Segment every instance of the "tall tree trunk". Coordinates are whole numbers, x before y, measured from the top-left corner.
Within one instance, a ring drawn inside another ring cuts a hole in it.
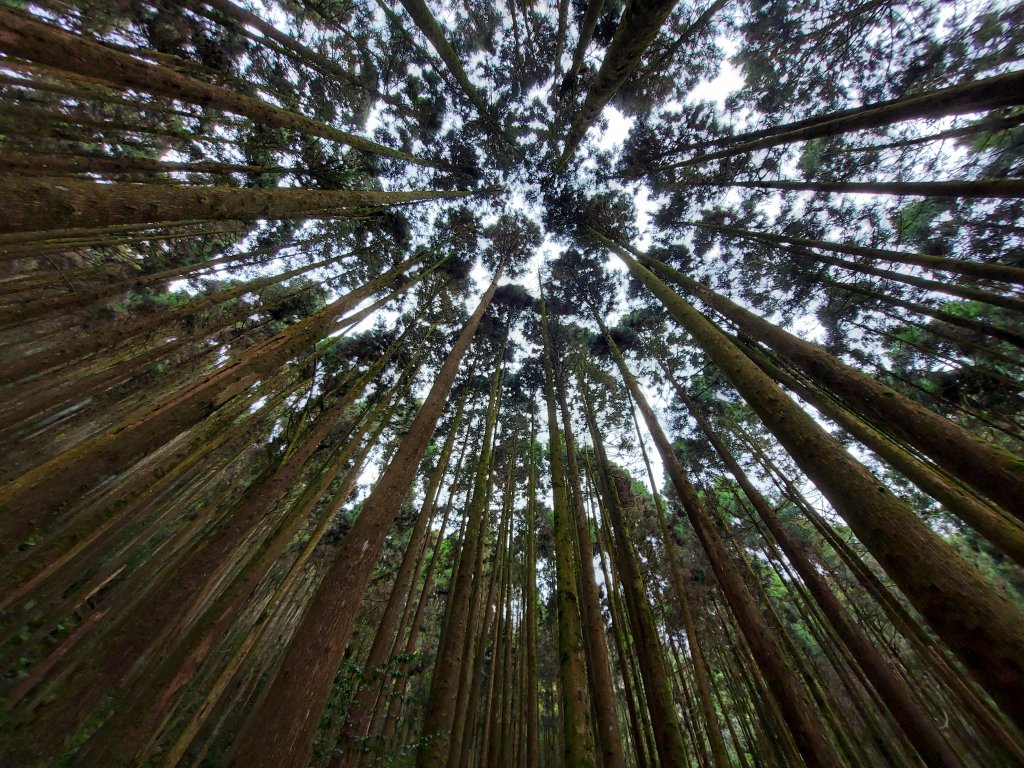
[[[1007,282],[1024,286],[1024,269],[1008,265],[984,263],[933,255],[907,252],[845,243],[751,230],[720,224],[709,224],[698,222],[688,222],[694,226],[732,236],[784,245],[798,246],[804,248],[822,250],[870,259],[923,267],[930,270],[939,270],[974,278]]]
[[[854,414],[844,408],[826,393],[772,362],[759,350],[745,344],[744,351],[768,375],[797,394],[828,418],[834,421],[866,447],[875,453],[923,491],[939,501],[948,512],[955,515],[987,538],[1016,562],[1024,567],[1024,526],[943,476],[939,470],[906,450],[881,431],[875,429]]]
[[[413,578],[421,544],[426,540],[428,525],[433,516],[436,500],[440,492],[440,486],[446,472],[469,392],[467,388],[462,394],[457,405],[452,423],[424,493],[424,502],[417,517],[392,587],[391,593],[378,623],[378,628],[364,665],[363,678],[367,681],[356,695],[349,707],[350,715],[336,748],[344,752],[351,752],[355,740],[367,735],[366,729],[373,715],[374,703],[383,684],[382,665],[388,660],[388,653],[393,645],[393,636],[400,611],[407,602],[406,597]]]
[[[750,480],[698,407],[676,381],[670,376],[675,391],[742,490],[802,580],[836,632],[879,693],[893,717],[899,724],[926,764],[954,768],[962,765],[932,721],[919,709],[906,688],[889,667],[869,639],[850,618],[833,592],[785,528],[774,511]]]
[[[22,177],[0,177],[0,195],[8,201],[0,232],[16,232],[56,229],[72,224],[77,227],[96,227],[113,222],[120,224],[159,224],[200,219],[211,220],[231,220],[333,218],[351,217],[378,206],[430,200],[466,197],[476,193],[427,191],[393,192],[351,190],[317,190],[284,187],[271,189],[115,183],[104,184],[68,179],[56,186],[47,180]]]
[[[729,768],[729,756],[722,736],[721,725],[712,697],[710,681],[693,614],[692,599],[679,565],[678,553],[673,551],[675,540],[669,530],[662,498],[657,488],[653,471],[635,410],[631,407],[631,413],[642,457],[646,468],[667,558],[669,562],[669,576],[679,604],[694,672],[697,694],[711,749],[711,757],[715,768]]]
[[[587,659],[587,668],[594,713],[594,720],[600,764],[604,768],[624,768],[622,741],[616,711],[611,669],[602,610],[593,565],[593,546],[585,514],[580,475],[566,391],[565,359],[561,358],[558,362],[559,373],[553,387],[561,415],[566,454],[567,484],[575,521],[576,542],[579,555],[579,570],[581,589],[580,605]],[[555,362],[556,356],[553,350],[547,348],[546,352]]]
[[[354,149],[421,165],[436,166],[435,162],[418,158],[337,129],[307,117],[272,105],[257,99],[189,77],[166,67],[149,63],[126,52],[122,52],[6,9],[0,9],[0,48],[8,54],[128,88],[229,112],[249,118],[256,123],[293,130],[345,144]]]
[[[729,142],[729,146],[721,150],[696,156],[687,160],[662,166],[658,170],[687,167],[780,145],[800,142],[857,131],[883,127],[912,119],[933,118],[993,110],[1024,103],[1024,72],[1016,71],[978,80],[972,80],[949,87],[907,97],[829,113],[759,131],[718,139],[715,143]]]
[[[607,49],[601,66],[588,92],[584,103],[569,129],[558,167],[564,169],[589,129],[603,109],[639,64],[641,58],[653,41],[676,4],[678,0],[632,0],[626,5],[612,41]]]
[[[1024,470],[1017,459],[1004,450],[974,437],[964,429],[840,361],[817,346],[801,339],[766,321],[687,276],[658,261],[644,257],[644,261],[652,270],[708,304],[751,336],[762,342],[848,403],[855,412],[866,417],[877,426],[888,430],[932,459],[947,472],[1024,520]],[[680,310],[696,318],[695,311],[631,256],[626,249],[604,237],[604,243],[626,260],[632,270],[638,268],[645,281],[662,300],[680,306]]]
[[[785,660],[777,637],[766,622],[724,545],[694,487],[689,480],[638,384],[596,313],[624,381],[643,417],[689,520],[707,555],[717,579],[739,625],[805,760],[810,764],[824,766],[838,766],[838,760],[794,673]]]
[[[536,494],[537,468],[536,417],[531,413],[531,429],[528,449],[529,461],[526,507],[526,562],[524,586],[525,598],[524,620],[525,624],[525,654],[526,674],[525,697],[525,721],[526,727],[524,768],[539,768],[540,762],[539,737],[540,723],[537,671],[537,581],[536,564],[537,558],[536,513],[537,501]]]
[[[604,8],[604,0],[588,0],[584,14],[579,26],[577,42],[573,54],[572,62],[563,82],[562,90],[567,90],[566,86],[572,84],[582,68],[589,45]]]
[[[382,473],[304,613],[282,661],[262,697],[248,717],[235,742],[239,747],[230,764],[250,766],[299,767],[306,765],[320,716],[329,696],[332,681],[354,627],[357,612],[385,538],[410,487],[450,393],[463,358],[496,290],[503,270],[500,266],[438,373],[429,392],[392,461]]]
[[[586,768],[595,768],[597,764],[590,717],[591,709],[578,595],[578,563],[562,455],[563,447],[557,421],[557,402],[554,389],[554,377],[546,305],[541,299],[541,330],[544,349],[545,393],[547,412],[553,505],[555,561],[556,573],[555,601],[557,606],[560,697],[564,738],[564,764]]]
[[[422,731],[424,739],[417,753],[417,767],[445,765],[454,746],[453,733],[460,682],[464,675],[464,650],[478,628],[469,626],[474,592],[480,594],[483,575],[476,565],[476,554],[482,545],[484,534],[484,522],[490,489],[490,472],[494,448],[494,435],[498,419],[499,393],[504,370],[502,361],[497,359],[493,373],[482,446],[475,473],[472,497],[466,512],[467,525],[462,554],[457,567],[453,572],[448,601],[448,612],[433,669],[429,695]]]
[[[488,129],[498,138],[514,148],[514,142],[505,134],[495,113],[485,100],[481,91],[472,84],[455,50],[449,42],[425,0],[400,0],[403,6],[423,34],[440,57],[467,98],[480,115]]]
[[[664,653],[649,599],[646,593],[636,551],[632,541],[624,510],[634,505],[629,478],[610,468],[588,394],[584,389],[583,399],[595,452],[599,485],[606,499],[605,507],[609,515],[627,614],[634,638],[659,760],[662,765],[685,765],[690,760],[683,739],[664,659]]]
[[[1014,721],[1024,724],[1024,701],[1013,692],[1024,680],[1024,614],[884,486],[790,399],[711,322],[673,292],[652,273],[621,248],[614,249],[637,278],[658,297],[675,320],[687,329],[826,497],[930,625]]]
[[[705,186],[728,188],[769,189],[784,191],[801,191],[821,193],[858,194],[976,199],[1003,198],[1015,199],[1024,196],[1024,180],[1014,179],[984,179],[960,181],[865,182],[843,181],[748,180],[708,180],[669,183],[668,189],[679,191]]]
[[[225,404],[298,353],[328,335],[334,328],[337,317],[400,275],[416,261],[415,256],[338,299],[309,317],[245,353],[199,382],[150,407],[129,415],[96,436],[8,483],[0,491],[0,507],[19,510],[19,515],[2,529],[3,549],[16,545],[32,530],[40,529],[69,503],[154,449],[170,442],[173,438],[204,419],[222,417]],[[172,454],[165,457],[165,462],[188,455],[197,447],[186,441],[182,445],[174,444]]]
[[[825,279],[825,284],[855,295],[863,296],[883,304],[901,308],[926,317],[930,317],[944,324],[964,329],[971,333],[989,337],[995,340],[1011,344],[1019,350],[1024,350],[1024,334],[1014,329],[994,324],[990,322],[962,316],[946,311],[903,299],[890,293],[882,293],[871,290],[861,285]],[[935,333],[940,331],[925,328]]]

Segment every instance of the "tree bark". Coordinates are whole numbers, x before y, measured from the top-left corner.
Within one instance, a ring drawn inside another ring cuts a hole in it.
[[[754,338],[762,342],[807,374],[811,379],[824,385],[879,428],[885,429],[931,458],[953,477],[958,478],[981,495],[991,499],[1020,519],[1024,519],[1024,470],[1018,460],[1003,449],[978,439],[959,426],[840,361],[817,346],[801,339],[768,322],[676,270],[648,257],[642,257],[649,267],[689,293],[698,297]],[[629,263],[634,260],[625,249],[605,238],[604,242]],[[671,301],[681,301],[678,296],[666,288],[657,289]],[[653,285],[662,283],[656,277]]]
[[[726,188],[768,189],[783,191],[801,191],[821,193],[858,194],[975,199],[994,199],[1003,198],[1012,199],[1024,197],[1024,179],[983,179],[962,181],[902,182],[805,181],[787,180],[739,180],[731,179],[727,181],[687,181],[671,183],[667,187],[675,192],[697,187],[708,186]]]
[[[627,614],[637,648],[637,653],[648,709],[650,713],[659,761],[664,766],[686,765],[689,761],[674,703],[671,686],[665,666],[664,653],[643,579],[625,515],[625,509],[633,505],[629,478],[610,467],[588,393],[584,390],[582,395],[595,452],[599,482],[598,486],[605,496],[605,509],[608,510]]]
[[[331,683],[352,632],[359,605],[387,533],[409,489],[443,409],[466,351],[492,298],[503,270],[499,268],[435,378],[431,389],[396,454],[375,485],[303,615],[285,655],[262,698],[252,710],[235,742],[239,749],[228,763],[235,766],[302,767],[306,764],[321,714],[330,693]]]
[[[881,696],[884,703],[909,739],[926,765],[958,768],[962,765],[935,725],[917,706],[906,687],[896,676],[862,630],[852,621],[836,596],[788,532],[771,507],[752,483],[696,404],[671,377],[675,391],[771,533],[840,638]]]
[[[569,129],[558,167],[563,170],[574,154],[585,135],[604,107],[614,96],[622,85],[639,64],[641,58],[653,41],[676,4],[678,0],[632,0],[626,5],[612,41],[607,49],[601,66],[588,92],[584,103]]]
[[[921,267],[931,270],[939,270],[974,278],[1007,282],[1024,286],[1024,269],[1007,265],[976,262],[939,256],[877,248],[848,243],[841,243],[745,229],[726,225],[689,222],[694,226],[722,233],[727,235],[834,252],[848,255]]]
[[[126,52],[122,52],[6,9],[0,9],[0,48],[8,54],[117,85],[240,115],[259,123],[293,130],[346,144],[354,149],[420,165],[445,167],[340,130],[315,120],[250,97],[181,74],[167,67],[149,63]]]
[[[155,184],[103,184],[67,179],[56,185],[47,180],[22,177],[0,177],[0,194],[7,202],[0,233],[43,231],[72,227],[87,228],[115,224],[153,224],[197,220],[230,220],[340,218],[352,217],[363,211],[381,206],[439,199],[454,199],[477,194],[473,192],[445,192],[433,191],[387,192],[350,190],[316,190],[297,188],[272,188],[192,187]]]
[[[706,318],[678,296],[623,249],[606,240],[638,279],[661,300],[675,320],[688,330],[839,513],[930,625],[1013,720],[1024,724],[1024,701],[1014,692],[1024,680],[1024,615],[1006,598],[858,462],[790,399]]]
[[[761,149],[856,131],[878,128],[913,119],[924,119],[992,110],[1024,103],[1024,72],[1016,71],[979,80],[968,81],[949,87],[907,97],[853,108],[814,117],[764,130],[723,138],[719,142],[729,142],[729,146],[721,150],[696,156],[687,160],[658,167],[659,171],[696,165]]]
[[[556,583],[555,599],[557,604],[559,671],[561,694],[562,729],[564,736],[563,764],[588,768],[596,768],[597,762],[591,728],[591,704],[588,687],[579,596],[577,592],[578,576],[578,561],[574,544],[573,527],[562,457],[563,447],[557,424],[557,403],[554,390],[554,377],[546,308],[542,298],[541,311],[542,342],[544,346],[545,392],[548,425],[554,524]]]
[[[723,593],[800,751],[807,764],[818,766],[839,766],[839,761],[826,737],[821,723],[813,711],[802,687],[784,658],[777,636],[765,620],[716,529],[695,488],[689,480],[647,400],[603,324],[598,318],[623,379],[642,415],[662,459],[666,471],[681,501],[687,516],[705,551]]]

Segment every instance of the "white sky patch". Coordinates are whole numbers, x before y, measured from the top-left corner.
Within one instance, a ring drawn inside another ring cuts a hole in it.
[[[596,143],[597,148],[606,151],[618,150],[625,141],[634,122],[634,118],[625,116],[612,105],[607,105],[602,113],[602,120],[606,121],[607,126],[601,133]]]
[[[743,87],[743,79],[739,69],[726,59],[723,63],[719,73],[713,80],[702,80],[688,93],[686,101],[691,104],[703,101],[709,101],[717,103],[719,108],[723,107],[728,96]]]

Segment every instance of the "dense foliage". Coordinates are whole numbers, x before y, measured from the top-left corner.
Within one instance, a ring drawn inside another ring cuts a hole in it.
[[[1024,48],[1024,3],[995,0],[699,0],[511,0],[500,3],[430,0],[3,0],[0,12],[0,764],[14,766],[571,766],[575,767],[1024,766]]]

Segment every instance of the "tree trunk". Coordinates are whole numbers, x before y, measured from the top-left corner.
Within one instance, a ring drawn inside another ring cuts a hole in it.
[[[1024,72],[1015,71],[979,80],[972,80],[949,87],[907,97],[834,112],[764,130],[725,138],[717,141],[730,143],[726,148],[661,167],[656,170],[665,170],[702,164],[710,161],[752,152],[759,149],[839,135],[850,132],[883,127],[912,119],[935,118],[953,115],[987,111],[1024,103]]]
[[[620,19],[613,39],[607,49],[601,66],[588,92],[584,103],[569,129],[558,167],[564,169],[589,129],[603,109],[639,64],[641,58],[653,41],[676,4],[678,0],[631,0],[626,6]]]
[[[314,190],[288,187],[271,189],[115,183],[104,184],[68,179],[56,186],[47,180],[22,177],[0,177],[0,195],[8,201],[0,232],[44,231],[69,226],[89,228],[110,224],[156,224],[196,220],[230,220],[340,218],[352,217],[374,207],[428,200],[467,197],[475,192],[439,192],[433,191],[387,192],[350,190]]]
[[[1024,724],[1024,701],[1013,692],[1024,682],[1024,615],[1003,595],[850,455],[791,400],[718,329],[621,248],[613,248],[635,276],[662,301],[669,313],[687,330],[732,383],[844,519],[929,624],[1015,722]]]
[[[689,222],[694,226],[733,236],[832,252],[890,262],[923,267],[930,270],[939,270],[974,278],[1007,282],[1024,286],[1024,269],[1014,266],[976,262],[940,256],[892,250],[847,243],[841,243],[745,229],[726,225]]]
[[[114,84],[118,86],[192,103],[208,108],[230,112],[249,118],[256,123],[293,130],[346,144],[354,149],[421,165],[440,167],[431,161],[418,158],[334,128],[326,124],[253,98],[181,74],[167,67],[149,63],[126,52],[116,50],[6,9],[0,9],[0,48],[8,54]]]
[[[545,393],[547,412],[553,505],[556,582],[555,600],[557,604],[560,699],[564,740],[564,764],[586,768],[595,768],[597,764],[590,717],[591,709],[578,595],[578,561],[574,544],[573,525],[562,459],[563,447],[557,424],[557,404],[554,389],[554,376],[546,308],[542,299],[541,308],[542,338],[544,347]]]
[[[833,592],[785,528],[774,511],[749,479],[697,406],[670,376],[675,391],[742,490],[808,589],[834,629],[881,696],[884,703],[927,765],[959,768],[962,764],[952,751],[933,722],[919,709],[906,688],[889,667],[868,638],[850,618]]]
[[[622,741],[615,706],[615,697],[603,615],[593,565],[593,545],[587,524],[575,444],[567,398],[564,359],[558,359],[560,374],[553,383],[553,390],[560,409],[566,453],[567,483],[575,520],[576,543],[579,554],[579,569],[581,589],[580,609],[583,626],[588,675],[594,712],[594,722],[598,747],[600,751],[599,764],[604,768],[624,768]],[[556,357],[553,350],[547,348],[546,352],[554,361]]]
[[[669,562],[669,576],[679,604],[694,672],[697,694],[711,749],[711,759],[715,768],[729,768],[729,757],[722,735],[721,724],[713,701],[707,667],[696,629],[692,607],[692,598],[686,586],[686,580],[680,568],[678,553],[673,551],[674,538],[670,533],[661,496],[658,490],[635,410],[631,408],[631,413],[641,453],[646,468],[667,558]],[[684,670],[680,669],[681,677]]]
[[[731,179],[727,181],[686,181],[669,184],[667,188],[676,191],[705,186],[728,188],[771,189],[782,191],[801,191],[821,193],[860,194],[975,199],[1005,198],[1012,199],[1024,197],[1024,180],[1014,179],[985,179],[961,181],[903,182],[804,181],[788,180],[739,180]]]
[[[443,410],[463,357],[493,296],[503,270],[499,267],[489,288],[485,292],[438,373],[429,392],[391,463],[382,473],[304,613],[280,665],[259,702],[255,706],[234,742],[239,748],[229,764],[281,768],[305,766],[322,711],[329,696],[332,681],[350,637],[361,600],[383,542],[408,491]]]
[[[819,766],[839,766],[838,760],[794,673],[784,659],[778,639],[765,620],[724,545],[694,487],[689,480],[639,386],[607,331],[595,313],[611,349],[623,379],[642,415],[689,520],[705,551],[717,579],[758,665],[767,682],[803,757],[809,764]]]
[[[665,666],[664,653],[633,543],[623,509],[634,505],[629,479],[620,472],[614,472],[609,464],[588,393],[584,390],[582,395],[595,452],[600,489],[605,497],[605,508],[609,514],[617,563],[624,595],[626,611],[637,647],[637,653],[648,709],[650,713],[659,761],[663,765],[686,765],[689,761],[675,707],[671,687]]]
[[[540,768],[539,735],[540,723],[537,672],[537,628],[536,511],[537,451],[535,418],[531,413],[531,429],[529,447],[529,472],[527,489],[526,526],[526,562],[524,588],[525,598],[524,620],[525,624],[525,653],[526,675],[525,698],[525,721],[526,727],[524,768]]]
[[[888,430],[932,459],[952,476],[960,479],[978,493],[991,499],[1019,518],[1024,519],[1024,472],[1016,458],[1000,448],[975,438],[964,429],[840,361],[820,348],[777,327],[663,263],[644,256],[644,261],[654,270],[705,302],[733,322],[744,332],[761,341],[847,402],[855,412],[865,416],[878,427]],[[651,273],[658,296],[665,295],[670,303],[682,302]],[[633,259],[623,248],[605,239],[605,243],[631,263]]]
[[[418,563],[418,553],[428,533],[428,524],[432,518],[441,483],[446,472],[469,392],[467,388],[461,396],[434,470],[431,474],[424,495],[424,502],[414,525],[387,602],[378,623],[378,627],[364,665],[363,678],[367,681],[356,695],[349,707],[349,721],[343,730],[336,749],[346,752],[353,748],[355,740],[367,735],[366,729],[372,717],[375,699],[383,684],[380,679],[385,674],[381,668],[388,658],[388,654],[393,645],[393,636],[400,611],[407,602],[406,596],[414,576],[414,569]]]
[[[18,544],[28,532],[41,528],[68,504],[147,453],[167,443],[190,427],[207,418],[218,418],[225,404],[305,348],[328,335],[334,328],[338,315],[351,308],[402,273],[415,261],[414,257],[349,293],[269,340],[262,343],[208,376],[199,383],[173,395],[152,407],[133,413],[96,436],[8,483],[0,491],[0,506],[19,510],[19,514],[3,531],[3,549]],[[187,456],[196,447],[187,443],[177,446],[167,462],[174,456]]]
[[[768,375],[797,394],[825,416],[831,419],[923,491],[939,501],[948,512],[956,516],[987,538],[1017,563],[1024,567],[1024,526],[942,476],[938,470],[907,451],[882,432],[873,428],[812,384],[805,382],[771,362],[761,351],[745,345],[743,350]]]

